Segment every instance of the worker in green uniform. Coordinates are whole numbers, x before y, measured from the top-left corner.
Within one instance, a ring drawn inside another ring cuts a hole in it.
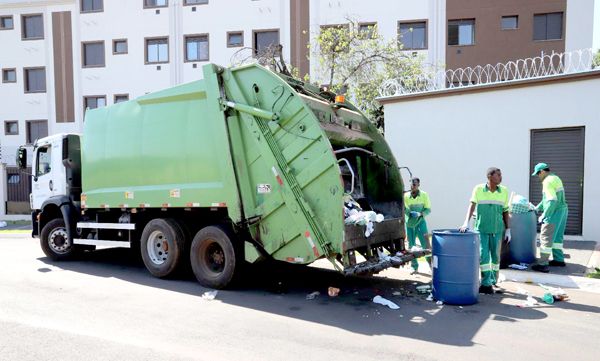
[[[500,184],[502,181],[502,175],[500,169],[493,167],[487,170],[487,183],[481,184],[474,187],[464,223],[460,229],[460,232],[466,232],[469,228],[469,222],[475,210],[476,212],[476,219],[474,229],[479,232],[480,240],[480,268],[482,277],[479,292],[486,294],[493,294],[497,279],[497,275],[499,271],[499,258],[501,241],[503,234],[507,242],[510,242],[511,236],[508,213],[509,193],[508,189]]]
[[[418,236],[422,249],[430,249],[429,244],[429,237],[427,224],[425,218],[431,211],[431,206],[429,197],[427,193],[419,189],[420,185],[420,179],[415,177],[411,179],[411,191],[404,194],[404,203],[406,211],[406,225],[409,248],[411,248],[416,245],[416,239]],[[418,268],[418,262],[415,258],[411,263],[414,272],[417,272]],[[426,259],[430,263],[431,257],[427,255]]]
[[[563,267],[565,266],[563,250],[563,239],[568,215],[568,211],[563,184],[560,178],[550,171],[549,166],[545,163],[538,163],[535,167],[532,176],[538,176],[542,184],[542,201],[536,206],[536,210],[543,213],[539,217],[538,222],[542,224],[540,235],[540,258],[536,264],[532,266],[532,269],[540,272],[549,273],[548,265]],[[550,253],[553,258],[549,263]]]

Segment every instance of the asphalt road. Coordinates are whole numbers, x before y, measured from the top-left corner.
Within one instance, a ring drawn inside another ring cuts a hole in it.
[[[570,301],[524,308],[515,306],[524,302],[526,296],[518,293],[523,288],[539,298],[544,292],[538,286],[506,282],[502,284],[506,291],[503,295],[480,296],[480,302],[473,306],[436,305],[415,292],[414,287],[429,280],[426,276],[410,276],[407,269],[387,271],[375,278],[345,278],[329,270],[312,267],[291,267],[281,266],[249,270],[244,285],[235,290],[219,291],[214,300],[202,299],[206,291],[189,276],[174,280],[155,279],[147,272],[138,258],[127,250],[105,250],[87,254],[77,261],[53,263],[43,255],[37,240],[25,236],[1,234],[0,241],[3,262],[0,271],[0,360],[335,360],[596,360],[600,333],[600,295],[569,290]],[[397,303],[401,309],[394,310],[372,303],[372,298],[378,294]],[[333,298],[326,296],[329,285],[341,288],[340,296]],[[322,293],[313,300],[307,300],[306,295],[314,291]]]

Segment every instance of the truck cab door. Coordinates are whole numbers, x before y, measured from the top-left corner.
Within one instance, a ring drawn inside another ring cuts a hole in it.
[[[52,159],[59,156],[53,147],[52,143],[40,144],[34,151],[33,159],[34,161],[33,167],[32,198],[32,209],[41,209],[42,204],[48,199],[56,194],[56,187],[55,180],[57,171],[56,162]]]

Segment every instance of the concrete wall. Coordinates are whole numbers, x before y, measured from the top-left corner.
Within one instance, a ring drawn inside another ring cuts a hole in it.
[[[530,177],[530,130],[534,129],[585,126],[585,151],[583,217],[583,239],[600,240],[600,223],[597,218],[600,213],[600,189],[596,186],[600,181],[600,143],[596,141],[600,136],[600,104],[595,100],[600,92],[600,72],[593,79],[574,81],[551,81],[523,87],[508,87],[482,92],[457,92],[431,97],[416,97],[402,101],[392,101],[385,105],[386,123],[386,136],[399,163],[410,167],[414,175],[420,177],[422,189],[430,193],[432,204],[432,212],[429,219],[431,229],[461,226],[463,222],[473,185],[486,182],[486,169],[491,166],[499,167],[503,171],[504,184],[512,191],[528,197]]]

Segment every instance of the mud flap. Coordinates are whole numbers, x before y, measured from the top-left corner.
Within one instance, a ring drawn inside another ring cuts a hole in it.
[[[425,250],[400,252],[393,256],[387,256],[384,258],[379,258],[375,260],[362,262],[344,269],[344,275],[357,275],[373,273],[377,273],[391,267],[398,267],[418,258],[431,254],[431,250],[423,249]]]

